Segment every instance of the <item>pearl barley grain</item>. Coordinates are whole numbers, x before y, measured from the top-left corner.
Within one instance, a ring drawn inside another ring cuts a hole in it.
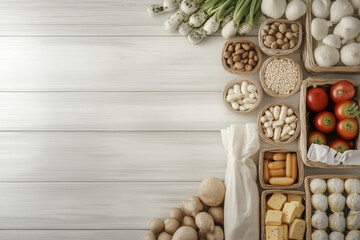
[[[270,89],[274,92],[280,95],[288,95],[294,90],[300,74],[298,69],[296,65],[293,61],[286,59],[273,59],[267,64],[264,75],[265,79],[265,83],[266,87]]]

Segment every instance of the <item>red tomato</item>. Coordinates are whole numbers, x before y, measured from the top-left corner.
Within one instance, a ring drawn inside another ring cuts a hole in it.
[[[356,110],[358,110],[358,105],[354,102],[349,100],[345,100],[347,101],[340,102],[335,105],[335,109],[334,112],[338,120],[341,120],[347,118],[355,118],[360,112]]]
[[[318,130],[324,133],[329,133],[333,131],[335,129],[336,125],[336,121],[335,117],[333,113],[326,111],[325,111],[318,113],[315,117],[314,124],[317,130]]]
[[[336,139],[338,140],[334,140],[330,146],[332,148],[341,153],[343,153],[347,150],[349,150],[349,146],[345,141],[341,139]]]
[[[343,101],[352,99],[355,95],[355,88],[349,81],[343,80],[336,83],[331,87],[330,91],[330,95],[334,102],[338,103]]]
[[[314,112],[318,112],[323,110],[327,107],[328,103],[328,95],[325,89],[321,88],[312,88],[307,91],[306,101],[307,105],[307,106],[310,110]]]
[[[317,144],[321,144],[326,145],[326,139],[325,135],[320,132],[316,131],[312,132],[308,137],[308,146],[309,148],[312,143]]]
[[[350,119],[344,119],[338,122],[337,127],[337,131],[339,135],[343,138],[347,140],[350,140],[356,137],[358,133],[358,124],[356,120],[352,118],[348,118]]]

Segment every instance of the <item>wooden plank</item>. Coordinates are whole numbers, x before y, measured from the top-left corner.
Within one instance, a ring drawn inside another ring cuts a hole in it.
[[[57,240],[100,240],[98,239],[107,240],[117,240],[121,239],[132,240],[138,240],[148,232],[145,230],[0,230],[0,235],[3,240],[17,240],[21,239],[38,240],[50,240],[48,239]]]
[[[0,137],[0,181],[199,181],[208,176],[215,176],[220,178],[224,176],[226,161],[226,153],[221,142],[220,132],[79,132],[34,132],[11,133],[1,132]]]
[[[220,92],[105,92],[1,92],[0,97],[0,130],[5,131],[71,131],[104,130],[108,131],[115,130],[123,130],[127,131],[136,130],[168,130],[175,131],[179,130],[212,131],[218,131],[232,123],[241,122],[256,122],[257,111],[244,115],[238,115],[231,112],[225,107],[222,101]],[[298,93],[285,101],[297,107]],[[265,96],[261,105],[278,100]]]
[[[8,1],[4,0],[0,2],[0,36],[12,35],[13,36],[60,36],[75,35],[79,36],[100,35],[169,35],[165,31],[163,25],[171,13],[166,14],[156,17],[150,17],[147,13],[148,6],[155,3],[161,3],[163,0],[124,0],[120,1],[116,0],[94,0],[90,1],[82,0],[74,0],[70,1],[64,0],[51,1],[43,0],[14,0]],[[256,35],[257,31],[257,26],[250,34]]]
[[[19,229],[28,230],[51,229],[55,230],[60,229],[77,230],[98,229],[104,230],[108,229],[117,230],[143,229],[147,228],[149,221],[155,217],[166,218],[168,211],[171,207],[180,207],[183,200],[193,195],[197,195],[198,182],[141,182],[137,183],[131,182],[115,183],[83,182],[61,183],[63,182],[45,183],[0,183],[0,229]]]

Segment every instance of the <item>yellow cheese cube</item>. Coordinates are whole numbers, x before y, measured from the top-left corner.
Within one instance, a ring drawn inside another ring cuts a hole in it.
[[[301,218],[301,216],[305,208],[303,204],[301,202],[295,201],[294,202],[290,202],[290,203],[295,205],[296,207],[295,214],[295,218]]]
[[[283,230],[283,240],[288,240],[288,225],[286,224],[282,224]]]
[[[283,227],[281,226],[266,226],[265,233],[266,231],[266,240],[283,240]]]
[[[274,210],[269,210],[266,212],[265,225],[270,226],[280,226],[282,224],[282,220],[283,212]]]
[[[290,224],[295,218],[295,214],[296,206],[294,204],[290,203],[285,203],[283,210],[282,209],[283,215],[282,222],[285,223]]]
[[[295,219],[291,224],[289,228],[289,237],[290,239],[303,240],[304,235],[306,226],[305,221],[302,219]]]
[[[299,201],[297,202],[302,202],[303,197],[300,195],[289,194],[287,197],[288,198],[288,202]]]
[[[272,209],[277,210],[281,210],[283,208],[284,204],[285,203],[287,199],[286,195],[279,193],[274,193],[269,199],[267,202],[267,205]]]

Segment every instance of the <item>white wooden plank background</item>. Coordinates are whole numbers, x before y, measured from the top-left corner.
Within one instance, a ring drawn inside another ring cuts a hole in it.
[[[184,38],[175,34],[167,35],[163,29],[163,23],[169,14],[155,18],[148,17],[146,11],[148,5],[159,2],[155,0],[0,0],[0,239],[12,240],[25,239],[35,240],[55,239],[122,239],[126,240],[141,239],[150,219],[154,217],[165,218],[169,208],[179,206],[184,198],[196,195],[198,183],[206,176],[224,177],[226,154],[222,146],[219,130],[234,122],[256,122],[256,112],[246,116],[234,115],[224,107],[221,98],[221,90],[228,81],[237,77],[224,71],[220,63],[220,53],[224,41],[219,35],[208,38],[201,45],[193,46]],[[305,168],[305,175],[320,173],[360,173],[360,169],[336,170]],[[298,95],[282,100],[298,106]],[[248,39],[257,42],[256,27]],[[290,56],[300,62],[300,50]],[[263,104],[278,100],[265,96]],[[348,75],[347,78],[358,79],[360,75]],[[285,147],[292,148],[297,147],[295,142]],[[258,79],[258,73],[249,78]],[[262,143],[263,148],[270,146]]]

